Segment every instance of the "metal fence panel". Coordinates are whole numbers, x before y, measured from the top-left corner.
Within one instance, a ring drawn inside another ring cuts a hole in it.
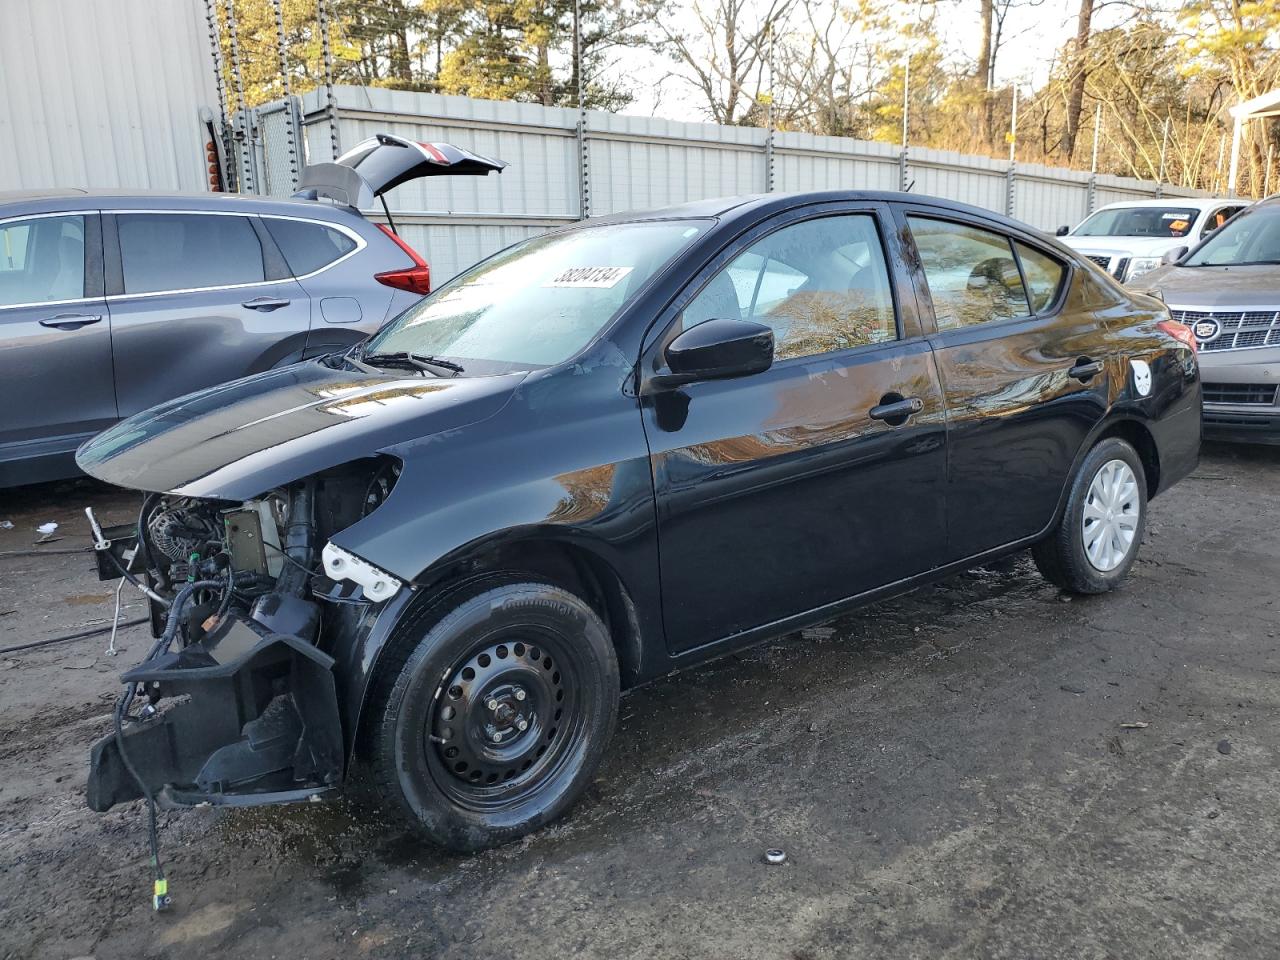
[[[715,197],[763,193],[771,187],[778,191],[897,189],[900,184],[900,148],[891,144],[786,132],[768,133],[760,128],[688,123],[587,111],[582,132],[578,110],[392,90],[336,87],[335,96],[340,143],[344,149],[381,131],[422,141],[445,140],[510,163],[501,176],[431,178],[402,185],[389,193],[387,201],[406,238],[428,257],[439,282],[509,243],[580,218],[584,196],[591,216]],[[1016,166],[1011,179],[1008,161],[912,147],[907,156],[907,180],[916,194],[941,196],[1003,213],[1011,202],[1015,217],[1045,231],[1081,221],[1090,208],[1121,200],[1156,196],[1155,183],[1030,164]],[[311,162],[330,159],[326,102],[319,91],[303,98],[305,137]],[[1204,195],[1164,186],[1164,195]],[[366,212],[381,220],[381,209]]]

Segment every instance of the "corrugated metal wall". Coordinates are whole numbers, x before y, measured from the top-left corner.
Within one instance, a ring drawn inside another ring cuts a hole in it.
[[[33,189],[61,186],[199,190],[206,189],[205,141],[197,115],[200,107],[218,108],[202,0],[4,0],[0,5],[0,190]]]
[[[388,202],[405,238],[428,258],[439,282],[504,246],[545,229],[579,219],[585,209],[591,216],[663,206],[696,199],[767,192],[771,157],[773,190],[898,189],[901,176],[899,148],[889,144],[798,133],[776,133],[770,150],[766,130],[587,112],[585,130],[585,192],[577,110],[379,89],[335,88],[341,151],[382,130],[420,141],[444,140],[509,162],[501,176],[444,178],[405,184],[388,194]],[[1010,196],[1007,162],[950,152],[912,148],[905,177],[915,193],[947,197],[1004,213]],[[1012,184],[1014,215],[1042,230],[1079,222],[1088,213],[1089,173],[1029,164],[1016,166]],[[309,162],[330,160],[327,112],[320,90],[303,97]],[[1155,183],[1100,175],[1095,180],[1094,205],[1156,195]],[[1165,195],[1202,195],[1165,186]]]

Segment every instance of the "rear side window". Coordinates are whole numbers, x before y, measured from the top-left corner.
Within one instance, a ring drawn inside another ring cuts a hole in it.
[[[1065,276],[1065,267],[1053,258],[1014,240],[1014,246],[1023,270],[1023,274],[1031,299],[1033,311],[1039,313],[1050,307],[1055,300]]]
[[[205,214],[120,214],[117,219],[125,292],[129,294],[183,290],[258,283],[265,279],[261,244],[248,218],[240,216]]]
[[[685,308],[681,326],[684,330],[708,319],[745,319],[769,325],[775,333],[775,357],[780,360],[833,352],[896,339],[897,332],[893,302],[883,248],[872,216],[859,214],[826,217],[790,225],[762,238],[728,264]]]
[[[0,224],[0,306],[41,303],[82,298],[84,294],[85,229],[83,217],[73,215],[24,219]]]
[[[357,245],[355,241],[341,231],[317,223],[264,217],[262,221],[280,249],[293,275],[299,277],[313,273],[330,264],[355,249]]]
[[[933,303],[938,330],[949,330],[1031,314],[1027,295],[1008,237],[968,225],[917,217],[907,218],[919,254]]]

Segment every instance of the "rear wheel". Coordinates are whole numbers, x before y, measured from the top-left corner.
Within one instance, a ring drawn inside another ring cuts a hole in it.
[[[1118,438],[1108,438],[1099,442],[1089,453],[1075,477],[1062,518],[1052,534],[1032,548],[1036,564],[1046,578],[1063,589],[1077,594],[1096,594],[1114,589],[1126,576],[1136,557],[1144,532],[1147,501],[1145,472],[1138,454],[1130,444]]]
[[[513,840],[564,814],[592,779],[616,720],[619,689],[617,661],[606,627],[591,607],[576,595],[546,584],[525,582],[460,593],[443,612],[436,606],[408,623],[398,658],[385,666],[388,687],[375,705],[374,778],[381,792],[426,838],[454,850],[471,851]]]

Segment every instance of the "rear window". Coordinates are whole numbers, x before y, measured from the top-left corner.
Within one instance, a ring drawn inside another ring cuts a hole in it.
[[[313,273],[341,258],[356,248],[357,244],[351,237],[336,229],[312,222],[264,217],[262,221],[280,249],[293,275],[299,277]]]
[[[248,217],[207,214],[122,214],[117,217],[125,292],[132,294],[260,283],[265,279],[261,245]]]

